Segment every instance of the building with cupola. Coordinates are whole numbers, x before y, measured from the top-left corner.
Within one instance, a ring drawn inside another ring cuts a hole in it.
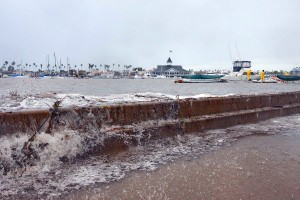
[[[173,77],[178,77],[185,76],[190,74],[190,71],[185,70],[181,65],[175,65],[171,64],[173,63],[170,57],[169,57],[166,63],[166,65],[157,65],[157,68],[153,70],[153,73],[152,73],[154,77],[160,76]]]

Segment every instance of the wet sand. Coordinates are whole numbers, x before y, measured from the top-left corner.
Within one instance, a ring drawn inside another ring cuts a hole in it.
[[[241,138],[228,147],[224,147],[214,152],[208,153],[196,159],[188,160],[180,159],[172,163],[159,167],[159,169],[151,172],[139,171],[132,172],[122,180],[107,184],[101,184],[93,187],[83,188],[79,190],[71,192],[71,195],[64,196],[65,199],[74,199],[78,200],[89,199],[192,199],[294,199],[300,199],[300,134],[289,135],[253,136]]]

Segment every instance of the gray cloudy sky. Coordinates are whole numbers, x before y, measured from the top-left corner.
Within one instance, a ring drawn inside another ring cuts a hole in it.
[[[236,43],[239,50],[241,59],[251,60],[255,69],[280,69],[289,70],[300,65],[300,0],[294,0],[184,0],[61,0],[0,0],[0,24],[1,28],[0,39],[0,65],[6,60],[26,63],[46,63],[46,56],[50,54],[50,62],[53,62],[53,52],[66,63],[66,57],[70,57],[71,64],[81,64],[93,63],[97,65],[117,63],[122,65],[129,64],[150,69],[159,64],[164,64],[170,54],[168,50],[173,50],[172,57],[174,64],[182,64],[185,68],[202,69],[232,69],[228,44],[230,44],[233,59],[239,58],[236,48]]]

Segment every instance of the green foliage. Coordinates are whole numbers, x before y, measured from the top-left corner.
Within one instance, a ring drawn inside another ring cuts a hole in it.
[[[14,67],[13,66],[9,66],[8,69],[9,72],[13,72],[14,71]]]

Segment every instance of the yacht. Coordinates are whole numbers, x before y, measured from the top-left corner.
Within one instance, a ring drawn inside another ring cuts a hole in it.
[[[233,62],[233,71],[227,75],[222,78],[223,79],[229,81],[239,81],[243,80],[244,81],[248,80],[247,73],[248,70],[251,69],[251,61],[241,61],[237,60]],[[260,75],[258,74],[254,74],[252,71],[251,74],[251,80],[260,80]]]

